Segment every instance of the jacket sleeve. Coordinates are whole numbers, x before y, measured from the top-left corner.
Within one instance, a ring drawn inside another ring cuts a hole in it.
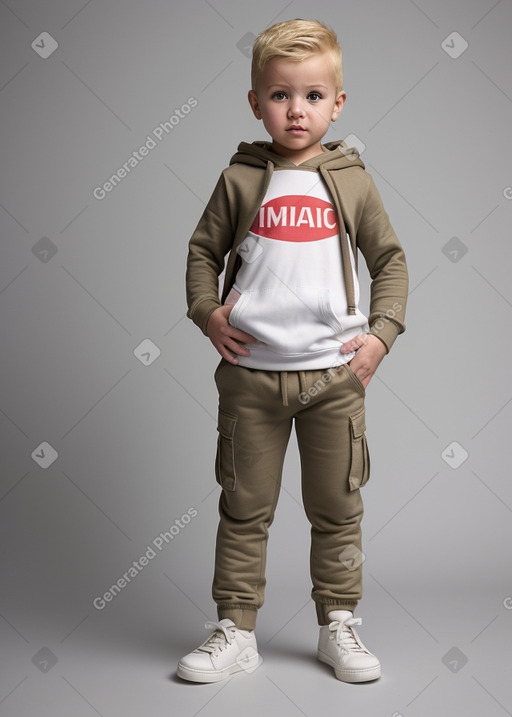
[[[408,292],[408,274],[404,252],[393,229],[374,181],[370,176],[368,190],[357,232],[357,244],[365,259],[372,280],[370,290],[370,305],[368,321],[371,333],[381,339],[389,352],[397,336],[405,330],[404,318]]]
[[[220,306],[218,279],[224,268],[224,260],[233,243],[234,233],[227,188],[224,175],[222,173],[194,232],[189,242],[186,273],[186,293],[188,309],[187,314],[206,336],[206,326],[211,313]]]

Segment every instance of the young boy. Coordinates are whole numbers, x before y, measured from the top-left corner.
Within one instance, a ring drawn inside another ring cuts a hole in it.
[[[219,622],[206,624],[215,630],[201,646],[180,660],[177,675],[195,682],[216,682],[241,669],[252,670],[260,663],[254,631],[258,609],[263,605],[267,540],[278,497],[284,456],[294,421],[301,459],[303,503],[311,528],[311,562],[312,594],[320,627],[317,658],[333,667],[338,680],[360,683],[380,677],[380,662],[363,645],[353,626],[362,622],[352,614],[362,594],[361,520],[364,512],[359,488],[369,479],[369,459],[365,433],[365,388],[399,333],[403,333],[408,282],[405,258],[373,182],[357,152],[340,141],[320,144],[332,121],[336,120],[344,106],[341,48],[333,31],[318,21],[293,20],[276,24],[259,35],[253,47],[252,84],[248,99],[255,117],[262,120],[272,142],[241,143],[220,179],[190,241],[186,275],[188,316],[198,325],[222,357],[214,374],[219,396],[216,478],[221,487],[213,589]],[[369,317],[358,309],[357,248],[363,253],[372,280]],[[229,251],[221,301],[217,281]]]

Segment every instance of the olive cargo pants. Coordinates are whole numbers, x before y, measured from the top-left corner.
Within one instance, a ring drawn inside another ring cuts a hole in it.
[[[215,473],[221,488],[212,596],[217,605],[218,619],[231,618],[240,629],[254,629],[258,610],[263,605],[268,529],[273,520],[280,489],[283,464],[294,418],[301,463],[303,504],[311,529],[310,572],[313,586],[311,596],[314,601],[319,625],[329,624],[328,611],[336,609],[354,609],[362,595],[361,523],[363,507],[359,489],[369,479],[369,458],[365,432],[365,389],[348,365],[319,370],[290,372],[257,370],[233,365],[222,359],[214,374],[219,394],[218,437]]]

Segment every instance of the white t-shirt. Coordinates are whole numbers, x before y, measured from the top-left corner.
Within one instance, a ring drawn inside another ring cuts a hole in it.
[[[243,261],[225,303],[234,305],[229,318],[230,324],[254,336],[259,341],[246,345],[251,352],[249,357],[239,356],[239,366],[268,370],[294,370],[321,369],[345,363],[353,358],[354,353],[341,354],[339,348],[344,342],[369,329],[366,317],[357,308],[355,315],[348,315],[338,225],[335,209],[321,176],[315,171],[296,169],[275,169],[263,202],[245,239],[236,250]],[[353,256],[350,249],[356,305],[359,301],[359,288]]]

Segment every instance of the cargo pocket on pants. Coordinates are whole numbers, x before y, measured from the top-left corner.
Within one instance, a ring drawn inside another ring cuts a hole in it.
[[[365,485],[369,478],[370,470],[370,461],[369,454],[365,432],[366,431],[365,418],[365,408],[349,418],[351,445],[351,456],[349,480],[349,487],[351,491],[355,490]]]
[[[226,490],[234,491],[236,482],[234,446],[234,435],[237,417],[227,413],[219,409],[217,430],[218,430],[217,452],[215,464],[216,481]]]

